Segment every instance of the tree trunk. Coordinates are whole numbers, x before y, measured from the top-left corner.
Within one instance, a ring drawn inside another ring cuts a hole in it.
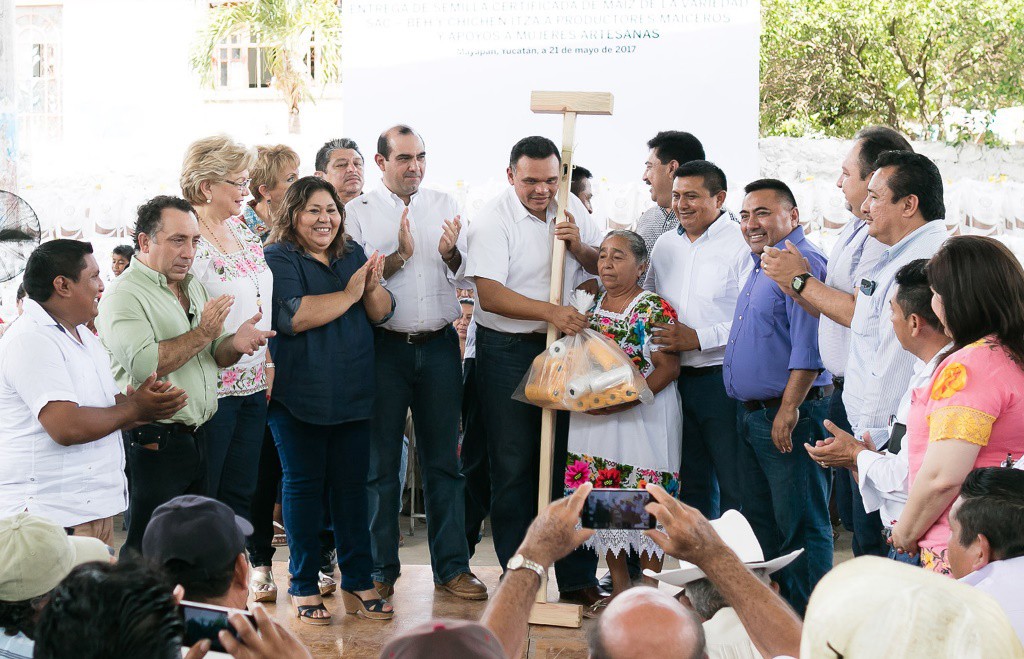
[[[290,134],[301,134],[301,121],[299,107],[290,109],[288,122]]]

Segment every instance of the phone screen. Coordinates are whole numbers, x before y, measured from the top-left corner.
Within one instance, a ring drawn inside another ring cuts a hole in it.
[[[645,510],[645,506],[652,500],[650,494],[644,490],[634,489],[594,489],[587,497],[581,515],[581,523],[584,528],[597,529],[620,529],[639,530],[655,528],[656,521],[652,515]]]
[[[210,639],[212,651],[222,652],[226,651],[218,638],[219,631],[226,630],[237,638],[237,632],[227,619],[231,612],[237,612],[247,617],[250,623],[256,628],[255,620],[250,612],[239,610],[233,610],[215,606],[192,602],[182,601],[180,607],[183,617],[185,630],[182,646],[189,647],[203,639]]]

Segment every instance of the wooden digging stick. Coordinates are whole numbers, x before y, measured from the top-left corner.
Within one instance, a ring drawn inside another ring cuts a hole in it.
[[[556,222],[564,221],[570,192],[575,126],[577,114],[611,115],[613,108],[613,98],[611,93],[575,92],[546,92],[534,91],[531,95],[531,109],[534,113],[563,114],[563,125],[560,180],[558,189]],[[547,578],[543,578],[534,604],[529,623],[580,628],[582,616],[582,607],[578,605],[553,604],[547,602]],[[538,501],[538,511],[543,510],[551,502],[551,485],[553,469],[553,453],[555,422],[555,410],[544,408],[542,412]],[[549,303],[561,306],[564,279],[565,243],[555,238],[553,245],[549,297]],[[559,329],[554,325],[549,323],[546,345],[550,345],[559,338]]]

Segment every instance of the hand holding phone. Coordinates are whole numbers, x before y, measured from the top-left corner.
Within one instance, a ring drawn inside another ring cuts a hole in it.
[[[236,613],[245,617],[255,630],[257,627],[256,620],[250,612],[242,610],[195,602],[181,601],[179,607],[184,621],[185,631],[182,646],[189,647],[204,639],[210,640],[212,651],[227,652],[217,636],[221,630],[226,630],[233,636],[237,637],[238,633],[228,620],[229,614]]]

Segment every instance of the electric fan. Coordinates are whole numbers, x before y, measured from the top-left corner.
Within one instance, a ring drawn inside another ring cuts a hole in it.
[[[40,242],[42,232],[37,215],[26,201],[12,192],[0,190],[0,283],[12,280],[24,272],[29,256]]]

